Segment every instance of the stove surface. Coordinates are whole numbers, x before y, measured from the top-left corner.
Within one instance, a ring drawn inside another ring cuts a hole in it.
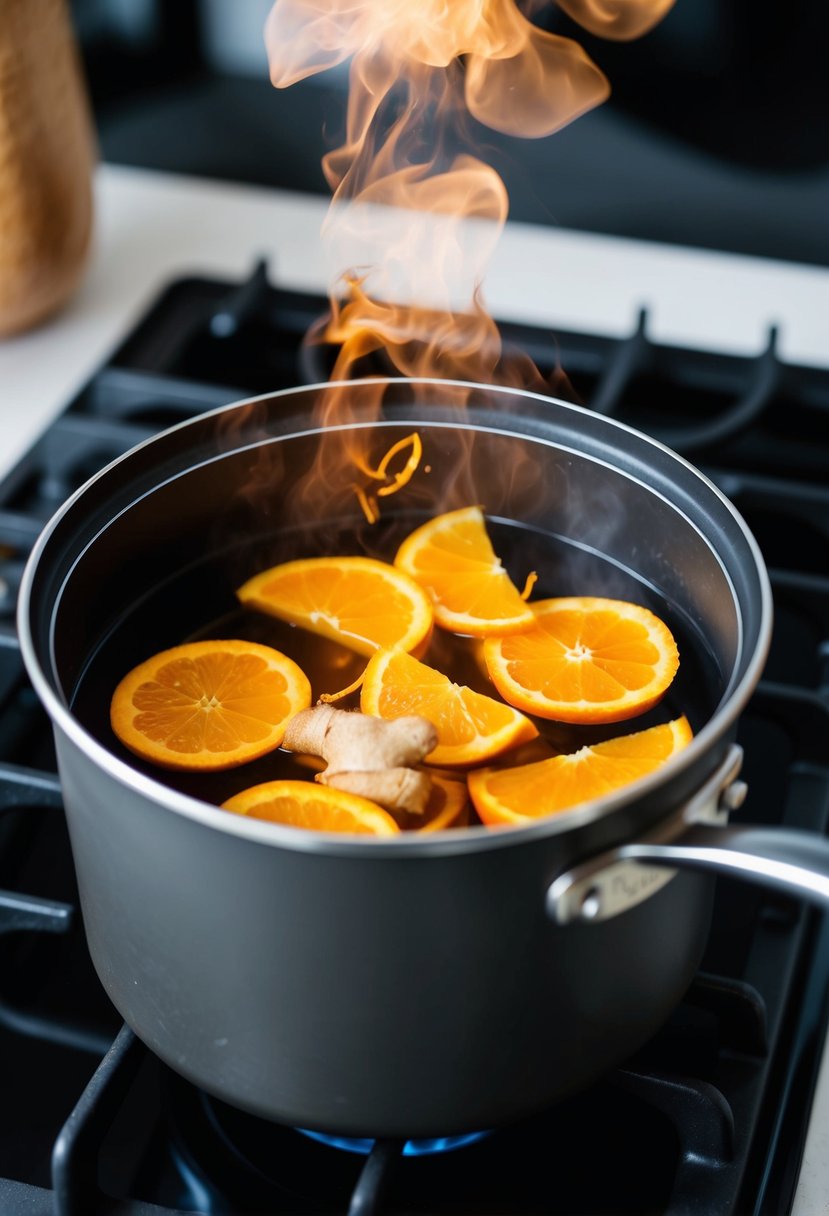
[[[83,480],[134,443],[181,419],[250,394],[326,378],[330,351],[302,349],[301,338],[326,301],[273,287],[263,264],[242,284],[190,277],[170,285],[105,366],[87,384],[0,485],[0,1067],[5,1101],[0,1109],[0,1212],[7,1215],[130,1216],[176,1212],[243,1213],[532,1214],[779,1213],[790,1207],[829,1010],[829,920],[784,899],[720,879],[710,941],[702,970],[666,1027],[625,1067],[538,1117],[444,1153],[413,1157],[394,1142],[377,1142],[367,1159],[240,1113],[194,1089],[159,1062],[120,1024],[91,967],[84,943],[49,726],[23,671],[13,623],[16,589],[27,554],[47,517]],[[774,332],[759,358],[666,347],[649,341],[645,315],[632,336],[622,340],[504,325],[505,339],[530,352],[561,394],[648,431],[694,459],[746,516],[770,567],[777,621],[766,674],[739,725],[750,797],[735,818],[829,832],[829,491],[824,483],[829,454],[829,371],[792,366],[778,358]]]

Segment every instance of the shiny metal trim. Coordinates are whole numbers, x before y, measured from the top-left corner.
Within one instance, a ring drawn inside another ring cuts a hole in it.
[[[805,900],[829,909],[829,841],[816,833],[792,830],[776,830],[746,825],[731,827],[708,827],[699,823],[691,828],[679,842],[668,844],[633,844],[623,847],[626,857],[641,858],[646,861],[748,880],[787,896]]]
[[[685,833],[692,823],[725,824],[736,799],[728,791],[739,786],[737,798],[744,796],[745,784],[736,780],[742,764],[743,752],[739,745],[732,745],[722,763],[692,798],[641,841],[610,850],[558,876],[547,890],[546,910],[549,917],[559,925],[589,921],[603,921],[619,915],[654,895],[676,876],[676,868],[666,868],[682,847],[670,843]],[[647,865],[643,861],[659,856],[659,850],[666,846],[666,865]]]

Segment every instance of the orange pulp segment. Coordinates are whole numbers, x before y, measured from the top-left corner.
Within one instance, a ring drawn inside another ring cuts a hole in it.
[[[278,747],[289,719],[311,704],[311,686],[301,669],[289,657],[267,646],[239,640],[211,640],[184,644],[164,651],[143,662],[122,679],[113,695],[110,714],[113,731],[125,746],[144,759],[171,769],[208,771],[231,768],[252,760]]]
[[[383,650],[374,655],[366,667],[361,694],[361,710],[389,720],[410,714],[420,714],[434,725],[439,739],[438,745],[426,758],[436,765],[471,765],[485,762],[511,747],[534,737],[538,733],[532,722],[522,714],[499,701],[454,683],[445,675],[401,651]]]
[[[368,799],[329,787],[296,780],[278,780],[254,786],[240,792],[221,805],[223,809],[258,819],[311,830],[381,836],[392,836],[400,831],[392,816]]]
[[[402,543],[395,557],[395,566],[404,571],[426,589],[433,600],[435,621],[442,628],[455,632],[480,636],[505,635],[534,626],[533,610],[524,602],[492,548],[481,509],[473,506],[437,516],[416,530]]]
[[[519,767],[480,769],[468,775],[468,787],[472,801],[482,821],[490,825],[518,825],[568,809],[580,803],[605,796],[651,773],[690,742],[692,733],[686,718],[682,718],[638,732],[581,748],[577,751]]]
[[[658,702],[677,673],[679,658],[675,640],[665,624],[646,608],[622,601],[591,597],[569,597],[535,602],[535,627],[520,635],[486,639],[483,652],[489,676],[504,699],[521,710],[543,717],[569,723],[612,723],[642,714]]]
[[[403,572],[382,561],[360,557],[324,557],[291,561],[268,569],[248,580],[237,592],[238,599],[244,604],[327,637],[358,653],[370,655],[380,648],[414,649],[427,642],[432,628],[433,615],[430,601],[418,584]]]

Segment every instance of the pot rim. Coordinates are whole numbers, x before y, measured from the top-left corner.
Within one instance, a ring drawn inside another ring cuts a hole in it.
[[[770,645],[772,622],[772,593],[767,571],[758,545],[743,518],[724,493],[693,464],[661,442],[612,417],[602,416],[602,424],[635,437],[679,463],[717,498],[732,517],[751,553],[760,586],[762,601],[757,643],[741,678],[689,744],[656,771],[610,795],[586,801],[569,810],[513,827],[474,826],[441,833],[402,832],[396,836],[377,838],[307,830],[245,818],[178,791],[150,777],[118,758],[81,725],[55,692],[36,654],[30,623],[33,584],[38,565],[56,527],[93,484],[136,453],[169,434],[247,405],[333,387],[358,386],[379,382],[458,388],[529,399],[595,418],[593,412],[581,406],[527,390],[463,381],[424,377],[366,378],[349,381],[332,381],[277,390],[230,403],[186,419],[147,438],[113,460],[74,491],[44,526],[25,565],[19,589],[17,625],[21,654],[30,679],[55,726],[94,763],[116,781],[169,810],[213,829],[261,844],[295,851],[358,857],[433,857],[503,848],[561,834],[602,819],[647,796],[694,765],[736,721],[758,682]]]

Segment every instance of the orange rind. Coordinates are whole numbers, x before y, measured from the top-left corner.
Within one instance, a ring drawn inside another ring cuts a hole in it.
[[[622,601],[593,597],[570,597],[540,601],[532,605],[535,615],[535,627],[519,635],[487,639],[484,644],[484,658],[489,675],[502,698],[520,710],[548,719],[577,724],[613,723],[645,713],[661,699],[677,672],[680,660],[674,638],[665,624],[646,608]]]
[[[352,650],[367,656],[382,648],[398,648],[407,651],[424,647],[428,642],[433,622],[432,604],[423,589],[405,573],[384,562],[362,557],[325,557],[296,560],[275,566],[256,575],[238,589],[237,596],[243,604],[331,639]]]
[[[494,551],[486,529],[483,513],[477,505],[436,516],[410,534],[398,549],[394,564],[424,588],[433,601],[435,622],[441,627],[453,632],[478,636],[503,635],[533,627],[535,622],[532,610],[524,601]]]
[[[467,780],[471,799],[482,821],[490,826],[516,826],[565,811],[584,802],[607,796],[655,771],[692,740],[692,731],[684,716],[670,722],[527,765],[508,768],[489,767],[470,773]]]
[[[510,748],[535,737],[538,731],[530,720],[513,708],[467,687],[455,684],[445,675],[401,651],[384,650],[377,653],[367,664],[361,692],[362,711],[390,720],[410,714],[419,714],[433,724],[438,734],[439,744],[427,757],[430,763],[440,766],[469,766],[484,763]]]
[[[278,780],[257,785],[242,791],[222,804],[222,809],[252,818],[309,830],[388,837],[398,834],[400,829],[390,814],[368,799],[328,787],[297,780]]]
[[[169,769],[205,771],[231,768],[257,758],[279,747],[289,719],[311,704],[311,688],[307,677],[292,659],[269,647],[241,640],[211,640],[184,644],[164,651],[143,662],[121,680],[112,698],[110,718],[113,731],[125,746],[142,758]]]

